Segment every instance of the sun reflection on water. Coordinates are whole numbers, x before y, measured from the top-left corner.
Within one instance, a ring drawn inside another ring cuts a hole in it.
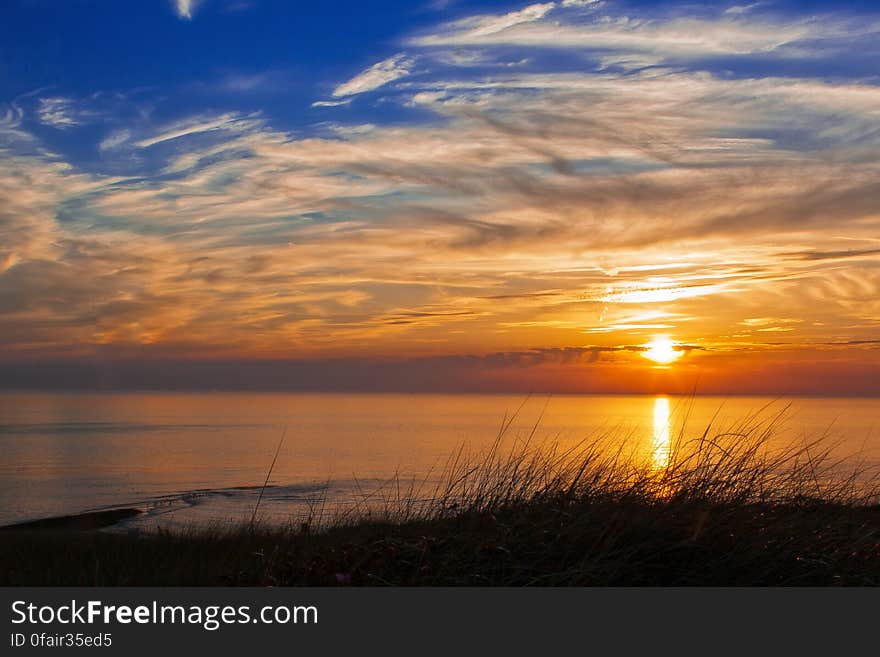
[[[670,407],[668,397],[659,397],[654,400],[652,452],[651,460],[652,466],[656,471],[668,467],[671,453],[671,436]]]

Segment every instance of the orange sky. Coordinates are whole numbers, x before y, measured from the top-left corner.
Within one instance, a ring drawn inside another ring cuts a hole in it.
[[[767,63],[754,75],[729,76],[669,41],[680,25],[657,19],[638,41],[594,17],[564,13],[550,21],[550,3],[539,11],[475,18],[399,38],[401,55],[336,84],[339,103],[393,104],[411,118],[336,115],[303,131],[281,129],[259,111],[197,112],[171,120],[113,119],[113,132],[95,135],[89,148],[106,159],[98,170],[48,146],[46,134],[29,125],[25,99],[11,105],[0,125],[0,373],[4,387],[45,385],[52,367],[102,371],[82,382],[136,387],[146,362],[256,363],[246,379],[260,388],[258,373],[272,371],[272,387],[309,387],[311,363],[327,362],[325,388],[391,388],[662,392],[880,394],[880,87],[862,80],[807,74],[783,77]],[[582,33],[613,47],[616,59],[575,66],[510,66],[489,74],[476,74],[459,50],[537,60],[555,37],[564,48]],[[749,17],[718,17],[705,37],[736,53],[769,52],[778,40],[808,38]],[[659,335],[672,340],[683,356],[664,367],[645,359],[644,347]],[[221,377],[193,375],[192,386],[222,387],[241,370],[231,365]],[[345,363],[370,375],[346,377]]]

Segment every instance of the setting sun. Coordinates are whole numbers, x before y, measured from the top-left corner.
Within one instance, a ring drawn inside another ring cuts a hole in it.
[[[669,338],[665,336],[658,336],[646,345],[646,350],[641,354],[645,357],[655,362],[663,364],[671,363],[681,357],[682,352],[676,348],[675,343]]]

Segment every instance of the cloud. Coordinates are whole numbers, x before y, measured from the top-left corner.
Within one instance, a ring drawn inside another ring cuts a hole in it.
[[[163,128],[159,133],[138,141],[134,145],[139,148],[147,148],[162,143],[201,133],[220,131],[238,133],[259,127],[262,123],[255,115],[247,116],[241,116],[231,113],[227,113],[213,117],[194,117]]]
[[[14,102],[12,104],[0,106],[0,132],[7,133],[19,132],[24,114],[23,109]]]
[[[766,328],[782,327],[776,349],[815,350],[810,344],[851,343],[828,351],[827,359],[840,359],[876,334],[880,318],[880,255],[877,251],[880,137],[876,128],[880,89],[872,80],[793,73],[769,60],[745,76],[716,72],[705,62],[623,71],[593,60],[548,58],[536,28],[570,35],[601,31],[610,57],[664,61],[683,46],[670,43],[678,17],[602,20],[587,12],[531,10],[438,26],[430,33],[454,39],[480,25],[478,59],[438,58],[447,46],[413,46],[343,85],[341,95],[320,103],[344,103],[422,61],[420,75],[400,80],[386,100],[415,118],[387,123],[380,114],[321,124],[298,132],[280,129],[261,113],[186,114],[159,126],[137,113],[115,113],[94,147],[138,157],[105,157],[101,173],[52,151],[37,139],[0,139],[0,342],[10,354],[160,354],[164,357],[280,359],[373,359],[373,375],[407,370],[381,367],[389,355],[488,374],[487,387],[504,386],[505,366],[547,372],[547,384],[563,381],[562,367],[587,364],[626,387],[635,367],[648,367],[636,348],[659,330],[692,347],[686,363],[768,349]],[[775,23],[754,12],[736,24],[736,44],[764,48]],[[27,133],[29,105],[0,113],[11,130]],[[790,27],[834,35],[839,27],[792,18]],[[716,49],[723,40],[709,28],[695,34]],[[529,65],[509,68],[510,43]],[[700,18],[727,35],[729,18]],[[810,55],[824,63],[828,50],[816,47]],[[766,316],[773,307],[772,324],[747,323]],[[64,108],[91,107],[72,97]]]
[[[555,4],[547,2],[501,16],[482,16],[452,22],[409,40],[410,45],[418,48],[495,46],[566,49],[597,53],[606,57],[651,57],[653,62],[691,61],[710,57],[760,55],[779,53],[791,57],[813,57],[815,53],[806,44],[820,40],[842,46],[846,40],[869,37],[878,33],[878,23],[857,24],[836,17],[818,21],[813,18],[748,20],[742,13],[723,12],[715,16],[662,16],[648,19],[621,15],[600,15],[593,13],[576,20],[544,20]],[[562,9],[573,7],[571,3],[563,3]],[[602,5],[589,3],[597,8]]]
[[[182,20],[191,20],[196,9],[201,4],[201,0],[173,0],[176,13]]]
[[[809,260],[825,260],[830,259],[837,260],[841,259],[858,258],[880,256],[880,249],[876,248],[868,249],[852,249],[832,251],[809,251],[787,254],[790,258]]]
[[[19,256],[14,252],[7,254],[0,262],[0,275],[15,266],[19,261]]]
[[[98,145],[98,150],[102,152],[115,149],[128,142],[131,137],[131,133],[130,130],[125,129],[115,131],[107,135]]]
[[[735,5],[728,8],[724,11],[725,14],[730,15],[741,15],[746,13],[760,6],[763,3],[757,2],[746,5]]]
[[[373,65],[350,80],[336,87],[332,93],[335,98],[360,94],[377,89],[393,81],[409,75],[415,63],[415,59],[404,54],[397,54]]]
[[[65,129],[81,125],[81,121],[77,118],[73,100],[61,97],[39,98],[38,117],[41,123],[59,129]]]
[[[276,82],[271,74],[265,73],[251,75],[243,74],[232,74],[225,76],[218,86],[222,91],[231,92],[249,92],[266,89]]]
[[[453,29],[457,28],[472,38],[477,38],[496,34],[514,26],[540,20],[557,5],[553,2],[530,5],[520,10],[507,13],[502,15],[477,17],[463,20],[451,25]]]
[[[312,107],[336,107],[348,105],[352,102],[353,98],[346,98],[344,99],[331,101],[329,100],[324,100],[316,101],[311,104]]]

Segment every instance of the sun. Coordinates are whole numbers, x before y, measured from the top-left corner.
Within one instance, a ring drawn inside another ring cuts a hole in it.
[[[657,336],[649,343],[645,345],[646,349],[641,353],[644,357],[657,363],[666,364],[673,362],[682,356],[682,352],[676,348],[676,343],[666,336]]]

